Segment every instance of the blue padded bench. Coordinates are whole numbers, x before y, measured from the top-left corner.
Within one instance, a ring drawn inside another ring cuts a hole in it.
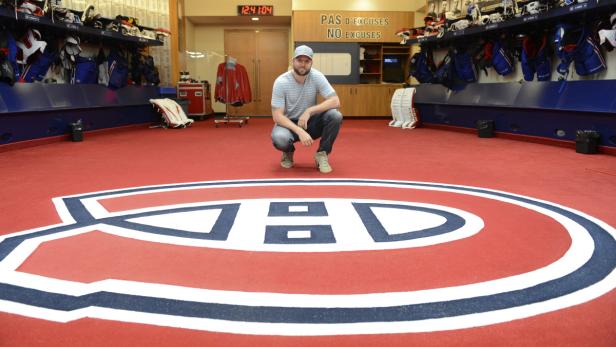
[[[80,85],[25,83],[16,83],[13,87],[0,82],[0,145],[67,134],[69,130],[69,124],[82,118],[86,132],[87,131],[139,124],[156,122],[160,119],[149,103],[149,99],[161,97],[159,87],[133,86],[128,86],[118,90],[111,90],[101,85]]]
[[[462,90],[450,91],[441,85],[431,84],[424,84],[416,86],[417,91],[414,102],[424,123],[471,128],[475,128],[478,120],[493,120],[496,132],[534,136],[552,139],[574,141],[576,130],[596,130],[601,134],[600,145],[605,146],[616,147],[616,80],[594,80],[592,81],[571,81],[467,84]]]

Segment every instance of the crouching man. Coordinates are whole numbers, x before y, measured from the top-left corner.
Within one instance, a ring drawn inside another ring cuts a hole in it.
[[[293,69],[280,75],[274,82],[271,102],[273,119],[275,124],[271,134],[274,147],[282,152],[281,166],[285,168],[291,168],[294,164],[293,156],[295,149],[294,143],[299,141],[305,146],[311,146],[317,138],[321,138],[318,149],[314,156],[316,165],[321,173],[328,173],[332,171],[328,158],[338,134],[342,120],[342,115],[338,110],[340,103],[335,91],[321,71],[312,68],[313,51],[310,47],[303,45],[296,48],[292,61]],[[317,105],[317,92],[326,100]]]

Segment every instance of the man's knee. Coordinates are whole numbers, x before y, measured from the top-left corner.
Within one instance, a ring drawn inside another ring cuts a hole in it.
[[[293,139],[292,135],[288,134],[283,131],[273,131],[272,134],[272,142],[275,148],[282,151],[287,151],[291,148],[293,140]]]
[[[330,109],[324,113],[324,117],[327,121],[337,123],[341,123],[343,118],[342,114],[340,113],[338,109]]]

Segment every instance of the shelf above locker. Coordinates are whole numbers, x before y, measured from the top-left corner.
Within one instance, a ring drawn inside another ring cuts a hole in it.
[[[454,31],[447,31],[440,39],[436,36],[430,36],[407,40],[406,45],[429,43],[435,43],[461,39],[461,38],[505,29],[510,29],[524,26],[536,23],[543,23],[551,21],[555,21],[576,15],[602,13],[610,15],[609,9],[616,10],[616,0],[590,0],[585,3],[579,3],[571,6],[555,8],[543,13],[526,15],[506,20],[502,22],[478,26],[470,27],[466,29]]]
[[[68,32],[98,38],[102,40],[109,40],[118,41],[130,44],[146,46],[161,46],[165,43],[158,40],[154,40],[141,37],[124,35],[118,32],[94,28],[72,23],[57,23],[46,17],[40,17],[28,14],[17,12],[7,7],[0,7],[0,23],[12,22],[21,25],[27,25],[40,28],[46,28],[62,32]]]

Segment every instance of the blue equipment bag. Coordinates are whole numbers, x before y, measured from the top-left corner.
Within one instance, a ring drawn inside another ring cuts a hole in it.
[[[539,42],[533,38],[527,37],[523,40],[521,56],[521,66],[525,81],[532,81],[536,72],[538,82],[539,81],[549,81],[551,78],[551,62],[546,51],[547,51],[547,37],[543,35]]]
[[[430,83],[434,82],[435,78],[434,73],[434,64],[431,58],[431,51],[430,54],[427,51],[423,50],[414,54],[411,60],[410,65],[410,74],[415,78],[421,83]]]
[[[504,76],[509,74],[513,72],[513,60],[509,52],[505,49],[500,41],[496,40],[493,44],[492,59],[492,65],[496,72],[500,75]]]
[[[47,49],[42,53],[38,55],[32,64],[28,64],[22,73],[20,80],[22,82],[27,82],[29,83],[37,81],[42,81],[47,73],[51,65],[57,60],[58,56],[58,52]]]
[[[453,60],[455,71],[458,78],[462,81],[468,83],[477,82],[477,75],[475,67],[473,60],[471,56],[468,52],[456,50]]]
[[[108,66],[109,80],[108,87],[114,89],[118,89],[123,87],[127,85],[128,81],[128,73],[129,71],[127,61],[118,51],[112,50],[108,57]]]

